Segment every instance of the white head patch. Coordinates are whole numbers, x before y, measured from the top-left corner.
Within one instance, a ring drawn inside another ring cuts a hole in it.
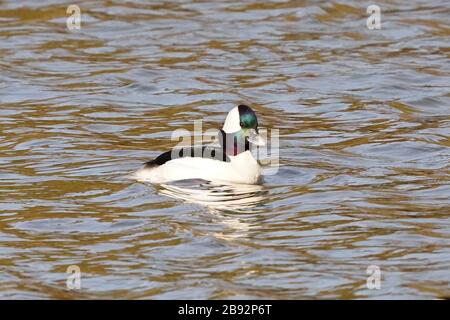
[[[224,126],[223,127],[223,131],[226,133],[230,133],[235,132],[241,130],[240,121],[240,116],[239,112],[238,107],[235,107],[231,110],[230,110],[225,120]]]

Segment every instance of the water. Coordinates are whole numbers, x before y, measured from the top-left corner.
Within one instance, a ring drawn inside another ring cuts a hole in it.
[[[382,30],[367,30],[366,1],[231,1],[224,3],[208,1],[76,1],[82,12],[81,30],[66,30],[66,4],[53,0],[31,1],[2,1],[0,9],[0,298],[139,298],[162,299],[193,298],[369,298],[440,298],[450,295],[449,148],[449,83],[449,1],[380,1]],[[261,127],[280,129],[280,169],[258,189],[239,190],[201,185],[193,188],[177,185],[168,188],[135,182],[128,177],[144,162],[173,146],[170,133],[177,128],[193,129],[194,120],[203,119],[204,130],[220,127],[227,111],[240,102],[249,103],[257,112]],[[66,290],[67,266],[78,265],[82,273],[82,289],[73,291]],[[369,290],[366,284],[370,264],[381,269],[381,289]]]

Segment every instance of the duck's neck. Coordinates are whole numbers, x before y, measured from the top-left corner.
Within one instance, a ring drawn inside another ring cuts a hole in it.
[[[221,129],[219,133],[219,138],[220,144],[222,148],[228,156],[236,156],[246,151],[250,150],[250,146],[248,141],[245,136],[242,130],[236,132],[230,133],[226,133]]]

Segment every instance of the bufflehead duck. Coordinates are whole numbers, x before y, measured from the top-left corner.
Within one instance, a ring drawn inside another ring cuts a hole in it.
[[[249,106],[241,104],[235,107],[228,113],[222,130],[219,131],[218,136],[220,143],[220,148],[209,145],[196,147],[181,147],[175,148],[162,154],[155,159],[148,162],[134,175],[137,180],[160,184],[174,181],[194,179],[242,184],[258,184],[262,182],[260,165],[250,151],[251,145],[262,146],[265,142],[258,133],[258,121],[255,113]]]

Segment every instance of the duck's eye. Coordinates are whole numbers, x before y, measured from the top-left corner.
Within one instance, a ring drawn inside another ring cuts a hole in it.
[[[243,127],[244,127],[244,123],[242,122],[240,122],[240,126]]]

